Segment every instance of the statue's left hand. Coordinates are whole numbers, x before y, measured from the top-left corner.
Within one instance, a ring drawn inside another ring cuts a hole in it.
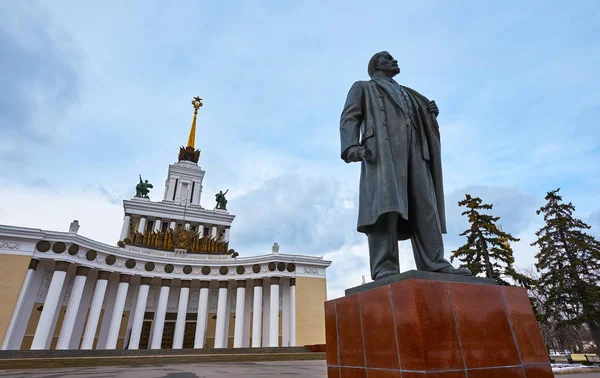
[[[434,114],[437,117],[439,114],[439,110],[435,101],[430,101],[428,108],[428,110],[429,112]]]

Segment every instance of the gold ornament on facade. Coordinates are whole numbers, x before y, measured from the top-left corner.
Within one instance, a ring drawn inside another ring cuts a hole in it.
[[[229,242],[220,241],[211,236],[200,237],[198,232],[189,231],[180,226],[175,230],[169,229],[163,232],[147,231],[140,233],[134,230],[130,238],[126,238],[123,242],[129,245],[167,251],[173,251],[176,249],[186,249],[188,254],[231,254],[229,247]]]

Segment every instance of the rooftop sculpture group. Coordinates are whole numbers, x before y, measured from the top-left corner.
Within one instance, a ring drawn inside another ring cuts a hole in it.
[[[136,186],[136,193],[135,197],[148,198],[149,189],[153,188],[152,184],[148,182],[148,180],[143,181],[141,175],[139,177],[140,181]]]

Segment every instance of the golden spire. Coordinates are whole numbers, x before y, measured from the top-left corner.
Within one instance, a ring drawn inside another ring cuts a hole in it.
[[[188,140],[187,147],[191,147],[194,148],[195,138],[196,124],[197,110],[204,104],[200,101],[203,100],[197,96],[195,97],[194,97],[192,101],[192,105],[194,106],[194,115],[190,132]]]

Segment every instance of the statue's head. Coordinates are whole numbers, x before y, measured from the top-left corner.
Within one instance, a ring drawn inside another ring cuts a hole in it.
[[[386,51],[382,51],[373,55],[369,62],[368,67],[368,74],[372,79],[376,72],[380,72],[385,75],[389,77],[393,77],[400,73],[400,69],[396,60],[392,57],[390,53]]]
[[[145,184],[148,184],[148,180],[145,180]]]

